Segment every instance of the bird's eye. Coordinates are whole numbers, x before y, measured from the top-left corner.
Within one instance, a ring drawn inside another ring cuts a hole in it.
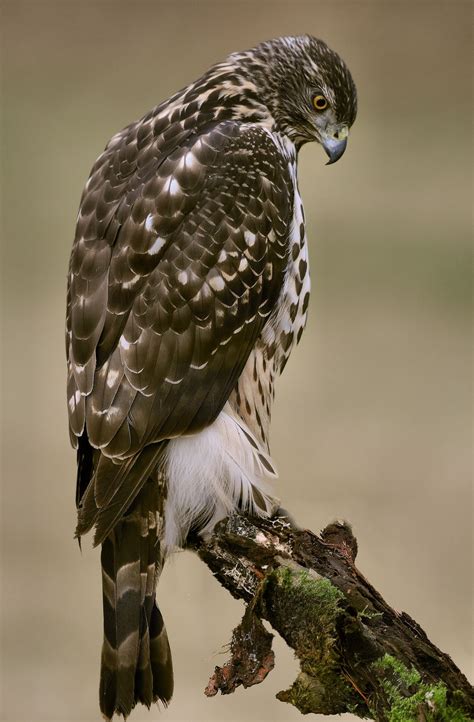
[[[321,111],[325,110],[328,106],[328,102],[326,98],[322,95],[318,94],[313,97],[312,102],[314,107],[317,111]]]

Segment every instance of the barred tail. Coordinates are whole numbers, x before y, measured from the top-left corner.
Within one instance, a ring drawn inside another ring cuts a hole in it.
[[[115,712],[127,717],[138,702],[150,707],[152,703],[160,700],[166,706],[170,700],[173,690],[173,676],[171,654],[163,619],[155,600],[155,589],[161,570],[161,559],[154,500],[156,485],[148,481],[127,514],[103,542],[101,555],[103,588],[104,636],[101,663],[100,692],[100,708],[105,718],[110,720]]]

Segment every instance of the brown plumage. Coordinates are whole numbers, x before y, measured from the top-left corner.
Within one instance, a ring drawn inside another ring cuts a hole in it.
[[[158,484],[153,479],[149,479],[124,516],[102,543],[101,561],[102,565],[104,621],[104,641],[102,650],[100,692],[101,708],[106,717],[112,717],[115,710],[127,717],[136,701],[149,706],[159,698],[165,705],[170,700],[173,689],[173,680],[170,648],[162,617],[155,601],[155,588],[162,566],[157,519],[162,506]]]
[[[268,453],[268,431],[275,381],[304,327],[309,297],[309,278],[304,216],[296,182],[296,151],[308,139],[322,142],[332,162],[342,154],[356,109],[355,89],[348,70],[337,55],[323,43],[307,36],[269,41],[246,53],[236,54],[114,136],[94,166],[82,196],[69,270],[67,327],[68,399],[71,440],[78,451],[77,504],[79,537],[95,527],[94,544],[102,544],[104,631],[100,693],[101,710],[108,719],[116,712],[127,716],[136,703],[169,702],[173,687],[171,658],[163,621],[155,601],[155,587],[166,553],[183,542],[189,530],[208,533],[216,520],[237,507],[270,514],[274,502],[265,481],[276,473]],[[311,99],[316,92],[327,98],[328,110],[316,111]]]

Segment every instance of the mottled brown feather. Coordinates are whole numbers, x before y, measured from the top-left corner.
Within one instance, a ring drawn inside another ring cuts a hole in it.
[[[86,362],[96,368],[92,388],[85,398],[85,422],[90,443],[112,457],[134,456],[143,445],[202,427],[212,421],[221,410],[279,294],[286,262],[286,241],[291,208],[287,167],[265,130],[228,121],[194,135],[177,133],[173,150],[164,159],[159,153],[159,141],[148,135],[146,173],[132,159],[142,121],[122,134],[127,150],[127,175],[121,165],[124,152],[119,142],[113,140],[104,155],[110,160],[98,163],[83,198],[71,264],[69,325],[71,332],[70,358],[72,371],[71,395]],[[111,246],[104,238],[92,239],[94,212],[96,233],[108,228],[114,217],[120,218],[120,226]],[[83,409],[74,404],[71,410],[71,428],[76,435],[84,429]],[[87,380],[80,388],[90,388],[90,369]],[[272,273],[264,274],[267,265],[272,265]],[[116,180],[119,176],[128,182],[126,186]],[[113,188],[121,195],[114,199]]]

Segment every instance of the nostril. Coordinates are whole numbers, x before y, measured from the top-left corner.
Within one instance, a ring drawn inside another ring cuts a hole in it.
[[[333,136],[336,140],[339,140],[340,138],[340,133],[338,129],[337,132],[336,130]]]

